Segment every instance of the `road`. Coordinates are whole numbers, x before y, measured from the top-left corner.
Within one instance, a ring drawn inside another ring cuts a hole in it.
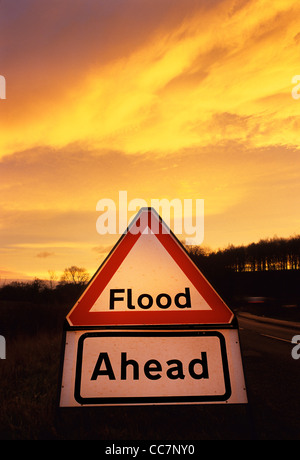
[[[300,439],[300,393],[299,389],[300,379],[300,360],[294,360],[291,353],[294,346],[291,342],[293,337],[300,334],[300,327],[292,326],[287,328],[275,323],[258,321],[254,318],[239,316],[238,320],[240,329],[240,336],[244,367],[250,404],[253,415],[253,422],[257,437],[263,439]]]

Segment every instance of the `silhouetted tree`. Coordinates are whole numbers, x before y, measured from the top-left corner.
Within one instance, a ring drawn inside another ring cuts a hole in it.
[[[61,277],[60,284],[68,284],[83,285],[87,284],[88,281],[90,277],[89,274],[85,268],[81,268],[76,266],[72,266],[70,267],[65,269],[63,274]]]

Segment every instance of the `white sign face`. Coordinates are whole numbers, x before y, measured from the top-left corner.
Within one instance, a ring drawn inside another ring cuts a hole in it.
[[[157,238],[147,229],[149,233],[142,234],[130,252],[115,273],[91,309],[90,312],[105,311],[115,312],[122,311],[167,311],[211,310],[211,308]]]
[[[149,331],[145,332],[69,331],[67,334],[60,406],[131,405],[138,404],[243,403],[247,402],[237,331],[228,329],[221,331]]]

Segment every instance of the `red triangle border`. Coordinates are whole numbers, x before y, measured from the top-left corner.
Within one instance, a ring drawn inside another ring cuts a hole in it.
[[[109,326],[180,325],[229,325],[233,320],[234,316],[232,312],[216,292],[191,259],[182,245],[153,208],[142,208],[109,255],[97,271],[84,292],[66,318],[71,327]],[[90,310],[132,248],[148,225],[151,230],[155,229],[155,236],[182,270],[212,309],[213,310],[181,311],[160,311],[100,312],[90,312]]]

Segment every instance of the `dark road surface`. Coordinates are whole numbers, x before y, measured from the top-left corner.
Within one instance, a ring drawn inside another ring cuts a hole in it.
[[[300,360],[294,360],[291,353],[294,346],[291,342],[293,337],[300,334],[300,328],[295,325],[284,327],[279,323],[257,321],[255,318],[239,316],[238,320],[240,329],[240,336],[244,367],[250,405],[252,411],[254,428],[258,439],[300,439]]]

